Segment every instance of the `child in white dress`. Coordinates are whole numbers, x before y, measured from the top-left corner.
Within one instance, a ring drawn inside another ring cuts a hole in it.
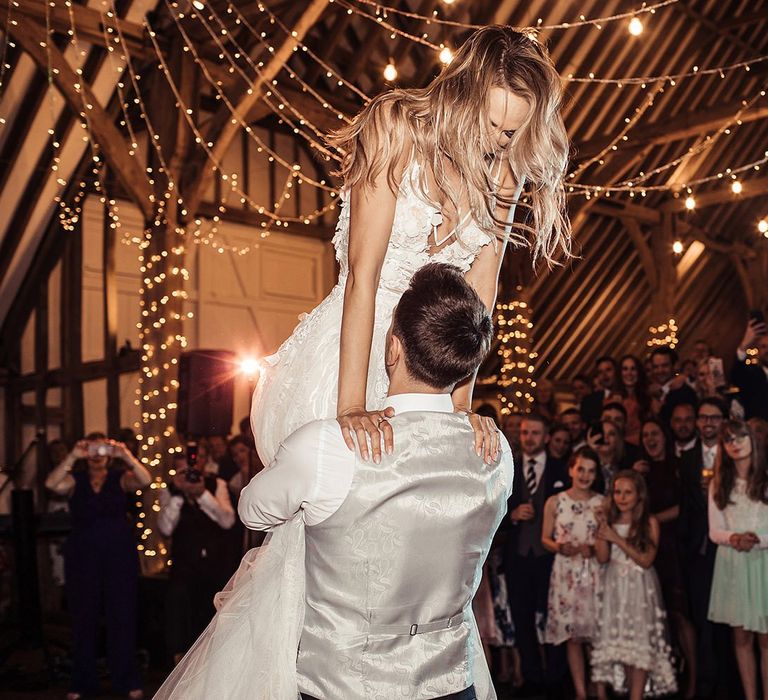
[[[618,694],[629,692],[630,700],[673,694],[677,687],[668,639],[666,616],[657,576],[652,566],[659,544],[659,523],[649,512],[645,482],[641,474],[632,470],[622,470],[614,477],[607,517],[600,524],[595,545],[598,561],[607,564],[603,581],[597,640],[592,651],[592,678],[598,685],[598,698],[606,699],[605,683],[610,683]]]
[[[595,557],[595,539],[598,528],[598,517],[604,497],[592,490],[600,463],[599,456],[591,448],[583,447],[576,451],[571,458],[568,469],[572,484],[568,490],[552,496],[546,502],[543,515],[542,542],[545,548],[556,554],[550,579],[545,642],[556,645],[567,643],[567,656],[577,700],[586,700],[584,645],[594,639],[597,629],[597,598],[600,584],[601,568]]]

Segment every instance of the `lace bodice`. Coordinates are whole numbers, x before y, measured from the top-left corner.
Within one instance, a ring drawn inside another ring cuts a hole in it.
[[[753,501],[747,494],[747,479],[737,478],[730,496],[731,503],[722,511],[723,518],[726,530],[736,532],[755,532],[760,534],[768,530],[768,505],[759,501]]]
[[[419,185],[419,163],[414,160],[404,171],[398,195],[390,241],[381,270],[380,287],[399,294],[404,292],[415,272],[429,262],[440,262],[455,265],[463,272],[467,272],[483,246],[496,242],[470,219],[461,229],[455,239],[430,256],[429,247],[433,216],[440,211],[438,207],[431,205]],[[348,250],[350,211],[348,190],[342,190],[341,195],[342,202],[333,242],[340,268],[340,280],[345,278],[348,272]]]

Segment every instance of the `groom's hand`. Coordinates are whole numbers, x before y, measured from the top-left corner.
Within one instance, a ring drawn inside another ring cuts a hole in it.
[[[394,415],[394,409],[389,407],[381,411],[367,411],[361,408],[353,408],[343,411],[337,418],[345,443],[350,450],[355,451],[355,437],[357,441],[357,447],[362,459],[367,461],[372,453],[373,461],[378,464],[381,460],[382,440],[386,454],[391,454],[393,449],[393,433],[391,425],[387,419]],[[370,452],[367,444],[370,437]]]

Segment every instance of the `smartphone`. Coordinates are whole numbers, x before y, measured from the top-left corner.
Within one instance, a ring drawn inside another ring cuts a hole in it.
[[[718,389],[727,385],[724,373],[723,360],[717,357],[709,357],[707,361],[712,378],[714,387]]]
[[[93,457],[101,457],[105,456],[110,457],[113,455],[113,445],[108,443],[100,442],[90,442],[88,445],[88,456]]]

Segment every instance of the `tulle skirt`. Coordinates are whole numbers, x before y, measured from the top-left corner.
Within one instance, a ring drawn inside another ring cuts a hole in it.
[[[740,552],[729,546],[718,546],[711,592],[708,616],[710,620],[763,634],[768,633],[768,549],[753,548],[750,552]]]
[[[310,313],[302,316],[299,325],[273,356],[265,358],[251,406],[251,424],[259,456],[264,464],[270,464],[281,442],[294,431],[314,420],[335,418],[338,392],[340,335],[345,279],[342,278],[325,299]],[[392,312],[401,294],[380,287],[376,300],[376,312],[369,363],[368,383],[366,396],[368,410],[382,408],[389,384],[384,365],[386,333],[391,321]]]

